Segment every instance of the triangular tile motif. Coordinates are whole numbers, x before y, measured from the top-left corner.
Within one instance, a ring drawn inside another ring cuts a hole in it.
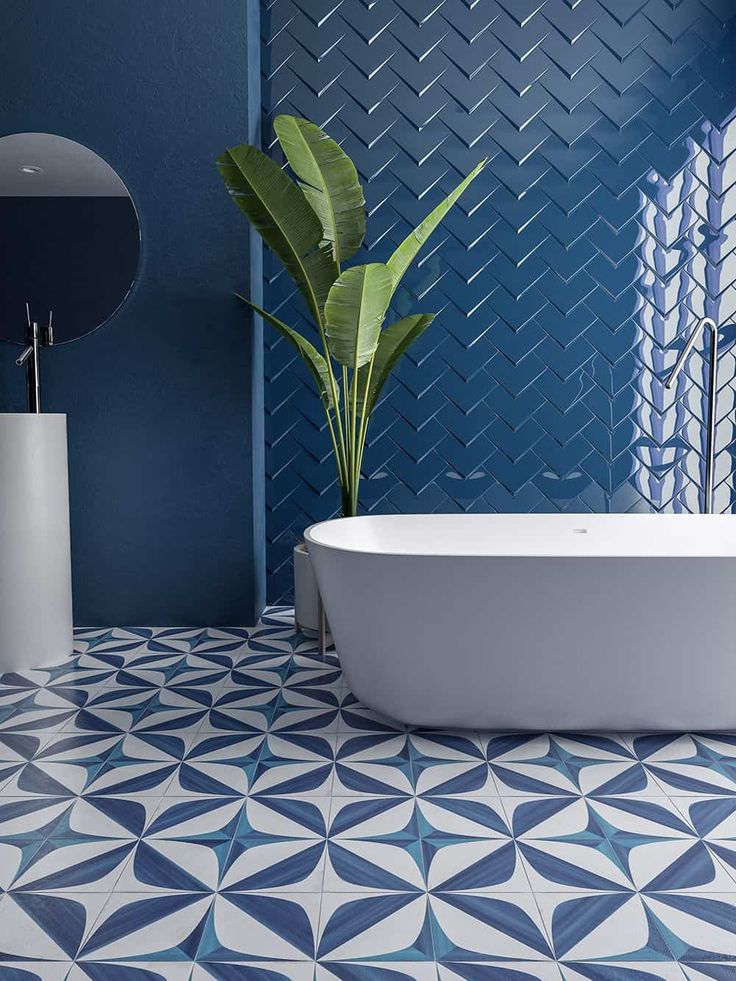
[[[730,4],[687,0],[481,2],[452,0],[423,4],[344,0],[315,6],[313,0],[275,0],[263,5],[263,105],[268,142],[275,113],[292,112],[323,124],[354,158],[364,181],[371,221],[368,241],[357,261],[384,261],[407,232],[482,156],[491,161],[396,296],[396,315],[422,308],[442,313],[402,364],[375,415],[366,458],[362,505],[370,512],[495,511],[697,511],[702,508],[705,362],[694,352],[674,391],[665,391],[662,382],[696,317],[710,315],[724,327],[715,504],[719,512],[733,506],[734,314],[736,310],[736,269],[733,258],[736,10]],[[334,514],[339,499],[320,407],[298,358],[283,340],[266,333],[266,414],[269,595],[275,600],[291,590],[290,551],[308,524]],[[278,262],[266,256],[265,305],[294,326],[310,332],[306,312]]]
[[[0,738],[0,752],[12,766],[0,779],[0,977],[140,981],[208,979],[479,981],[665,979],[727,979],[736,971],[736,738],[732,733],[680,734],[507,733],[412,730],[369,711],[347,690],[335,650],[320,658],[314,640],[294,632],[292,610],[275,607],[251,630],[236,632],[161,630],[78,632],[76,655],[64,666],[7,678],[0,690],[14,729]],[[62,678],[68,704],[83,705],[87,697],[131,716],[125,726],[92,726],[81,708],[47,731],[35,727],[35,715]],[[94,651],[124,642],[113,669],[90,684]],[[212,708],[220,704],[232,721],[223,729]]]

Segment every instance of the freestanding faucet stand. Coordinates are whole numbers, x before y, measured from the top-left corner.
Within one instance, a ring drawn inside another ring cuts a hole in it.
[[[706,426],[706,466],[704,500],[704,513],[712,513],[713,508],[715,455],[715,439],[717,392],[718,346],[718,328],[713,318],[705,317],[698,322],[690,335],[665,384],[668,389],[672,387],[683,367],[687,358],[704,329],[710,331],[708,386],[708,406]]]

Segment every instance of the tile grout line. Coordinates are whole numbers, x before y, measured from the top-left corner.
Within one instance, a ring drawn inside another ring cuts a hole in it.
[[[554,963],[563,980],[564,981],[564,975],[557,956],[554,941],[551,932],[551,928],[547,927],[537,895],[537,891],[533,887],[525,859],[518,847],[516,836],[513,831],[513,817],[510,813],[504,798],[499,795],[499,801],[503,811],[507,826],[513,841],[516,858],[521,863],[529,888],[530,893],[534,901],[542,928],[544,932],[554,959]]]
[[[430,932],[436,975],[440,978],[440,963],[437,953],[437,947],[434,924],[436,919],[432,906],[429,882],[429,867],[426,863],[424,845],[424,838],[419,817],[422,816],[419,803],[420,799],[417,794],[418,775],[415,770],[414,763],[414,749],[411,738],[411,733],[406,732],[406,741],[408,748],[410,765],[412,774],[414,815],[418,823],[420,854],[422,865],[421,872],[424,880],[427,912],[430,920]]]

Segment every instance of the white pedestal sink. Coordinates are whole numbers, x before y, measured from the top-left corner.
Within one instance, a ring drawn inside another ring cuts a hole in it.
[[[0,673],[34,668],[60,661],[72,654],[73,643],[66,416],[61,414],[0,414]]]

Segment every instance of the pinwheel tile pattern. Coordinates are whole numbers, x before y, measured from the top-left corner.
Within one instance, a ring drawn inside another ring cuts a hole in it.
[[[408,278],[394,313],[441,309],[441,316],[398,372],[374,418],[365,468],[363,507],[374,512],[699,510],[702,505],[705,370],[701,351],[694,352],[676,391],[665,393],[661,383],[695,317],[709,312],[725,327],[719,414],[716,509],[730,511],[734,498],[734,356],[728,350],[736,298],[735,225],[736,4],[726,0],[272,0],[263,4],[264,133],[277,112],[295,112],[325,125],[355,159],[366,187],[371,221],[364,261],[385,259],[409,229],[483,156],[491,161]],[[333,515],[338,501],[320,406],[291,348],[267,333],[266,372],[269,594],[278,600],[291,589],[290,550],[308,523]],[[267,259],[266,303],[294,326],[310,329],[286,276]]]
[[[633,981],[729,979],[736,975],[736,734],[519,734],[407,730],[362,706],[345,686],[334,650],[320,658],[314,641],[294,631],[292,610],[271,607],[254,630],[111,629],[78,631],[75,657],[53,668],[0,677],[0,979],[11,981],[195,981]]]

